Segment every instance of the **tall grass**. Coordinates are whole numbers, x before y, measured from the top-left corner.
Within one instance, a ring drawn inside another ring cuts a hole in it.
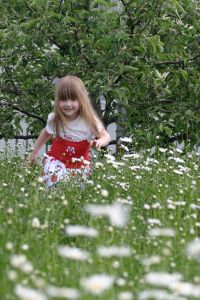
[[[9,159],[2,156],[0,163],[0,247],[1,251],[0,260],[0,299],[10,300],[17,299],[74,299],[78,297],[82,300],[88,300],[96,298],[108,300],[153,299],[200,299],[200,246],[195,240],[200,235],[200,179],[199,156],[195,154],[184,154],[174,149],[158,149],[153,158],[146,155],[125,155],[116,161],[109,156],[94,161],[93,173],[86,183],[74,177],[52,189],[46,190],[40,177],[42,167],[24,168],[23,158],[15,157]],[[81,236],[70,236],[64,231],[67,226],[76,224],[96,229],[98,233],[97,237]],[[59,254],[60,245],[79,248],[90,256],[85,260],[80,260],[78,256],[66,258]],[[118,251],[103,258],[99,253],[100,246],[109,247],[113,246],[124,247],[128,252],[123,256],[118,247]],[[82,280],[95,274],[106,274],[112,277],[112,281],[109,285],[108,278],[104,280],[100,279],[90,285]],[[96,217],[86,209],[90,203],[106,210]],[[122,217],[122,225],[117,224],[110,217],[116,204],[120,205],[118,220]],[[58,287],[66,287],[74,289],[77,294],[71,294],[65,290],[62,296]],[[182,277],[173,280],[173,285],[169,279],[177,273]],[[107,280],[108,289],[102,287]],[[163,274],[170,277],[162,279]]]

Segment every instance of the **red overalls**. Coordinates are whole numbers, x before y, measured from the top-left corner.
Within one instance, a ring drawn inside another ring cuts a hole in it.
[[[73,169],[79,169],[89,164],[86,162],[90,162],[90,143],[86,140],[81,141],[79,142],[69,141],[62,138],[53,138],[52,140],[52,144],[50,150],[47,154],[59,160],[65,164],[66,168]]]

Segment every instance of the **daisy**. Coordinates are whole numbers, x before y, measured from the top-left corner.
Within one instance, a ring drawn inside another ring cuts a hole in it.
[[[67,225],[69,226],[65,227],[65,233],[69,236],[82,236],[93,237],[97,237],[98,235],[98,231],[96,229],[83,226],[79,225]]]
[[[106,274],[94,274],[89,277],[85,278],[82,278],[80,283],[83,288],[89,292],[95,295],[99,295],[103,293],[106,290],[112,287],[114,281],[114,277]]]
[[[90,255],[89,253],[85,251],[75,247],[63,246],[58,246],[58,252],[60,256],[71,259],[77,260],[81,260],[81,261],[89,259]]]
[[[111,225],[119,227],[124,227],[127,223],[128,222],[129,208],[127,205],[124,205],[117,202],[116,202],[111,205],[98,205],[90,204],[85,207],[86,211],[92,215],[93,216],[104,216],[108,217],[108,218],[111,223]]]
[[[77,289],[75,289],[64,287],[58,287],[51,285],[50,284],[47,288],[46,292],[50,297],[55,298],[59,298],[72,299],[76,299],[80,297],[80,294]]]
[[[102,246],[100,247],[99,247],[97,251],[98,251],[98,254],[102,257],[109,257],[113,256],[126,257],[131,255],[131,249],[128,247],[122,246],[124,247],[119,247],[115,246],[107,247]]]
[[[40,292],[35,289],[23,286],[19,284],[15,288],[15,293],[20,299],[25,300],[47,300],[47,296]]]

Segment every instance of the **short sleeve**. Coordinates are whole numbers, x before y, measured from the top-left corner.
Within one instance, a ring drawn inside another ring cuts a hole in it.
[[[53,135],[54,133],[54,125],[55,113],[51,113],[48,115],[46,127],[45,128],[48,133]]]

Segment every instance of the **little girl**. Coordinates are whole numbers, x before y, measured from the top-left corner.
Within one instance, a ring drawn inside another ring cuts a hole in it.
[[[35,143],[34,148],[28,159],[29,162],[36,163],[38,152],[42,146],[46,143],[49,138],[52,138],[52,144],[50,150],[45,156],[43,160],[43,165],[44,167],[42,175],[44,182],[48,188],[50,187],[67,176],[79,174],[85,177],[89,175],[91,171],[90,148],[91,146],[95,146],[98,150],[109,143],[110,139],[109,133],[105,129],[102,123],[98,117],[92,106],[86,89],[81,79],[72,75],[68,75],[60,80],[56,86],[56,91],[54,111],[48,115],[47,124],[45,128],[41,132]]]

